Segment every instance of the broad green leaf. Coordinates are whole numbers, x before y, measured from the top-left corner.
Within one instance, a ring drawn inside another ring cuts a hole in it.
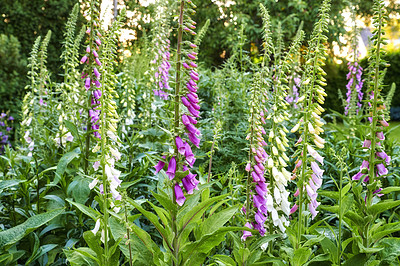
[[[0,180],[0,193],[4,190],[18,185],[18,184],[27,181],[25,180],[11,179],[13,180]]]
[[[64,250],[64,254],[66,255],[68,263],[72,266],[95,266],[99,265],[99,262],[94,251],[89,248],[83,247],[81,247],[75,250]]]
[[[392,201],[394,200],[386,200],[379,202],[369,207],[367,211],[371,214],[374,215],[376,215],[380,213],[398,206],[399,204],[400,206],[400,200]]]
[[[354,197],[353,194],[348,194],[342,197],[342,202],[341,211],[342,215],[344,215],[350,210],[352,206],[354,201]]]
[[[27,265],[33,262],[45,254],[52,250],[58,246],[57,244],[45,244],[47,245],[40,246],[36,253],[32,255],[32,257],[26,261],[26,265]]]
[[[214,232],[223,226],[224,226],[225,223],[229,221],[234,214],[239,210],[240,206],[236,205],[222,210],[217,213],[215,213],[211,216],[206,219],[202,224],[201,222],[201,229],[202,235],[212,234]]]
[[[395,222],[397,223],[392,223],[381,226],[378,229],[371,232],[371,239],[370,241],[374,243],[375,242],[388,235],[395,232],[400,231],[400,222]]]
[[[130,232],[131,253],[135,260],[133,260],[134,265],[142,266],[153,265],[151,262],[158,256],[156,255],[161,253],[158,246],[155,244],[148,233],[134,224],[133,222],[129,225],[133,232]],[[114,239],[124,238],[124,241],[119,242],[119,247],[127,259],[131,258],[130,257],[129,249],[128,240],[123,237],[127,234],[127,230],[125,226],[125,222],[119,222],[116,218],[112,217],[109,221],[110,229]]]
[[[387,187],[383,189],[378,193],[387,194],[393,192],[395,192],[400,191],[400,187]]]
[[[93,209],[86,206],[82,204],[78,203],[75,202],[70,199],[66,199],[66,201],[78,208],[81,212],[85,214],[91,218],[95,221],[99,218],[100,214],[100,213]]]
[[[209,206],[215,202],[223,199],[227,197],[227,195],[223,195],[212,198],[200,203],[186,213],[181,219],[177,221],[178,223],[178,230],[183,230],[186,225],[200,217],[206,211]]]
[[[80,136],[76,127],[73,123],[67,120],[65,120],[63,121],[65,125],[71,133],[76,139],[80,139]]]
[[[76,202],[81,204],[85,204],[89,197],[90,192],[89,183],[90,183],[88,179],[77,175],[69,185],[67,191],[68,195],[71,195],[75,201]]]
[[[357,243],[360,250],[360,253],[376,253],[383,249],[383,248],[366,247],[364,247],[363,243],[360,241],[357,242]]]
[[[308,260],[311,255],[311,250],[308,248],[302,248],[304,247],[297,249],[294,251],[294,255],[292,259],[293,266],[303,266]]]
[[[60,209],[56,209],[45,213],[39,214],[29,218],[23,223],[7,230],[0,232],[0,248],[5,248],[19,241],[28,234],[33,231],[37,228],[45,224],[64,212],[64,208]]]
[[[97,254],[97,258],[101,259],[102,257],[103,259],[103,249],[100,245],[101,241],[100,242],[100,237],[93,235],[95,234],[91,231],[86,231],[85,233],[84,231],[83,237],[85,240],[85,241],[91,250],[92,250]]]
[[[365,253],[361,253],[359,254],[358,254],[345,261],[346,262],[342,265],[345,266],[352,266],[361,265],[365,265],[365,264],[368,259],[368,258]]]
[[[338,251],[337,247],[333,241],[326,237],[320,242],[320,243],[323,249],[325,254],[329,254],[334,262],[336,260],[338,256]]]
[[[152,194],[157,200],[165,209],[174,212],[172,213],[176,213],[177,209],[177,205],[172,202],[169,198],[163,195],[152,192]]]
[[[378,252],[379,257],[384,261],[395,261],[396,258],[400,256],[400,238],[384,238],[378,242],[378,246],[384,247],[385,248]]]
[[[79,148],[74,149],[74,150],[63,155],[58,164],[57,167],[56,173],[60,176],[64,173],[69,163],[78,156],[79,156],[81,152]]]
[[[140,212],[155,226],[157,230],[165,241],[166,241],[167,245],[171,248],[171,244],[169,241],[169,234],[161,224],[159,223],[158,218],[156,215],[150,212],[143,209],[140,205],[130,198],[127,198],[128,202],[132,205]]]
[[[339,200],[339,192],[337,191],[328,191],[322,190],[324,191],[319,191],[318,194],[324,196],[331,198],[337,201]]]
[[[266,235],[262,237],[259,237],[255,242],[251,244],[250,249],[252,252],[257,249],[259,249],[262,245],[271,241],[279,237],[281,235],[277,234],[272,234],[270,235]]]
[[[314,244],[322,241],[325,237],[326,236],[322,234],[316,237],[314,237],[314,236],[307,240],[302,246],[305,247],[310,247],[314,245]]]
[[[230,257],[225,255],[214,255],[213,258],[218,264],[218,265],[223,266],[236,266],[236,264],[234,260]]]

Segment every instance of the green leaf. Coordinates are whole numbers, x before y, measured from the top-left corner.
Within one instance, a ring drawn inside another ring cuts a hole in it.
[[[19,241],[28,234],[33,231],[37,228],[45,224],[64,212],[64,208],[60,209],[56,209],[45,213],[39,214],[29,218],[23,223],[7,230],[0,232],[0,248],[5,248]]]
[[[19,184],[20,183],[27,181],[25,180],[11,179],[13,180],[0,180],[0,193],[2,193],[2,191],[8,188],[13,187]]]
[[[379,247],[380,246],[385,248],[378,252],[379,257],[384,261],[392,262],[396,260],[396,258],[400,256],[400,238],[385,238],[381,240],[378,243]]]
[[[371,240],[369,240],[373,243],[388,235],[398,231],[400,231],[400,222],[396,222],[396,223],[385,224],[385,225],[379,227],[378,229],[371,232]]]
[[[193,208],[186,213],[180,220],[178,217],[178,230],[183,230],[186,225],[200,217],[206,211],[209,206],[215,202],[223,199],[227,197],[227,195],[221,195],[207,200],[198,204]]]
[[[297,249],[294,251],[294,255],[292,259],[292,262],[294,266],[303,266],[308,260],[311,254],[311,250],[308,248],[302,248],[304,247]]]
[[[342,265],[344,266],[348,266],[363,265],[367,262],[368,258],[364,253],[359,253],[361,254],[358,254],[345,261],[346,262]]]
[[[96,254],[98,259],[99,258],[103,258],[103,249],[100,245],[99,243],[101,243],[100,238],[100,237],[95,236],[93,232],[91,231],[88,231],[84,232],[83,236],[85,240],[85,241],[91,250],[93,250]]]
[[[230,257],[225,255],[214,255],[213,258],[220,266],[236,266],[236,264],[234,260]]]
[[[90,191],[89,185],[90,183],[88,179],[77,175],[69,185],[67,191],[68,195],[71,195],[75,201],[76,202],[81,204],[85,204],[89,197]]]
[[[152,192],[152,194],[157,200],[166,210],[171,211],[174,213],[176,213],[177,209],[177,205],[172,202],[169,198],[163,195]]]
[[[367,210],[370,214],[375,215],[398,206],[399,204],[400,206],[400,200],[392,201],[394,200],[386,200],[379,202],[369,207]]]
[[[267,243],[279,237],[281,235],[277,234],[272,234],[270,235],[266,235],[257,239],[254,243],[251,244],[250,249],[251,252],[255,251],[255,250],[260,248],[263,244]]]
[[[392,186],[394,187],[387,187],[381,190],[379,193],[384,194],[388,194],[388,193],[400,191],[400,187],[396,187]]]
[[[155,226],[157,230],[165,241],[169,248],[172,250],[172,247],[170,242],[169,241],[169,234],[165,229],[158,221],[158,217],[154,214],[150,212],[143,209],[140,205],[130,198],[127,198],[128,202],[132,205],[140,212]]]
[[[76,139],[80,139],[80,136],[76,127],[72,122],[65,120],[63,121],[65,125],[71,133]]]
[[[330,255],[332,259],[332,261],[336,261],[338,256],[338,251],[337,247],[333,241],[326,237],[320,242],[320,243],[325,253]]]
[[[341,210],[342,215],[345,215],[350,209],[353,206],[354,198],[353,194],[348,194],[343,197],[342,198],[343,201],[342,202]]]
[[[75,202],[70,199],[66,199],[66,201],[78,208],[81,212],[85,214],[91,218],[95,221],[97,220],[100,215],[100,213],[93,209],[86,206],[82,204],[78,203]]]
[[[99,261],[96,257],[96,253],[92,250],[90,248],[82,247],[75,250],[64,250],[64,254],[66,255],[68,261],[71,265],[72,266],[95,266],[99,265]]]
[[[215,213],[211,216],[206,219],[201,225],[201,229],[202,235],[212,234],[214,232],[223,226],[224,226],[225,223],[229,221],[234,214],[239,210],[240,206],[236,205],[229,208],[224,209],[217,213]]]
[[[79,148],[76,148],[76,149],[63,155],[58,164],[57,167],[56,173],[60,176],[65,173],[66,168],[70,162],[78,156],[81,154],[79,153],[81,153]]]

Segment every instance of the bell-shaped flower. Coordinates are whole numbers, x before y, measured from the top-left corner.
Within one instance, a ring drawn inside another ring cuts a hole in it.
[[[184,203],[186,199],[180,186],[177,182],[174,187],[174,191],[176,202],[179,206],[182,206]]]
[[[165,166],[165,162],[160,160],[157,164],[157,165],[154,166],[156,170],[155,173],[156,174]],[[164,159],[167,157],[165,156],[161,157]]]
[[[175,157],[172,157],[169,162],[167,172],[166,171],[167,176],[171,179],[170,180],[174,179],[176,171],[176,161]]]

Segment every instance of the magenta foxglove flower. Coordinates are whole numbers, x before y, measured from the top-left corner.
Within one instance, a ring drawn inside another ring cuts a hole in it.
[[[175,157],[172,157],[169,162],[167,172],[166,171],[167,176],[171,179],[170,180],[174,179],[176,170],[176,161]]]
[[[249,231],[243,231],[243,234],[241,238],[242,241],[246,241],[247,237],[253,236],[251,235],[253,234]],[[245,227],[250,228],[248,229],[253,229],[252,225],[248,222],[245,225]]]
[[[178,135],[175,140],[176,145],[179,153],[183,155],[184,155],[186,150],[185,145],[181,138]]]
[[[291,208],[290,213],[291,214],[295,213],[297,211],[298,207],[298,205],[297,204],[293,204],[295,205]]]
[[[383,175],[387,175],[388,173],[388,171],[385,166],[381,163],[376,165],[378,173],[382,176]]]
[[[160,160],[157,165],[154,166],[156,170],[155,173],[156,174],[162,169],[164,168],[165,164],[165,162]],[[167,157],[165,156],[161,157],[164,159]]]
[[[182,206],[184,203],[186,199],[180,186],[177,182],[174,187],[174,191],[177,204],[180,206]]]

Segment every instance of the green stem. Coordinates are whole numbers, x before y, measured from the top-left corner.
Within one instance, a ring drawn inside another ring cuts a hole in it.
[[[343,218],[342,205],[342,192],[343,174],[343,165],[341,161],[341,167],[339,185],[339,227],[338,246],[338,264],[341,265],[341,261],[342,245],[342,222]]]

